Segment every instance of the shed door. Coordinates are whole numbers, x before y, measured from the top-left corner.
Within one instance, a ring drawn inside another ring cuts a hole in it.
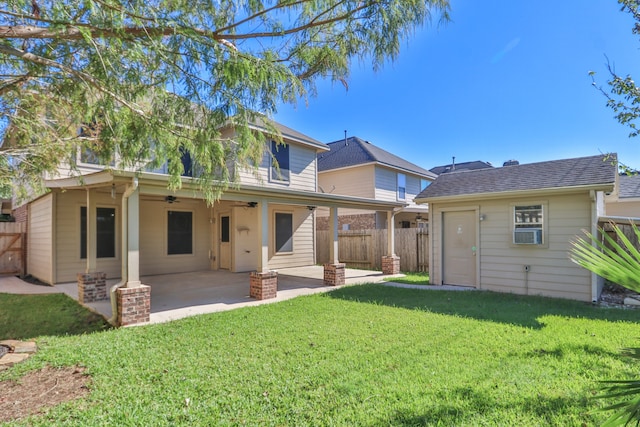
[[[475,211],[458,211],[454,212],[444,212],[443,217],[443,284],[472,286],[476,286],[476,216]]]

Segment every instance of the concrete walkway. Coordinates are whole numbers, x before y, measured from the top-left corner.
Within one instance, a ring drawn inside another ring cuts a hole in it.
[[[143,284],[151,286],[151,306],[150,323],[159,323],[195,315],[283,301],[298,296],[330,291],[337,288],[323,285],[324,274],[322,266],[308,266],[297,268],[278,269],[278,290],[276,298],[267,300],[255,300],[249,296],[249,273],[233,273],[226,271],[205,271],[140,277]],[[49,286],[31,284],[12,276],[0,276],[0,293],[31,294],[64,293],[74,299],[78,299],[77,284],[73,282]],[[403,275],[389,276],[377,271],[345,269],[345,285],[368,283],[378,283],[384,280]],[[89,308],[109,319],[112,313],[110,300],[84,304]],[[117,283],[117,279],[107,280],[108,289]]]

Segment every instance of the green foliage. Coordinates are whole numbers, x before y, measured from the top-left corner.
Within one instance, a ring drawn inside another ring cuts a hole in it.
[[[454,292],[391,288],[378,284],[342,288],[330,293],[184,319],[167,323],[67,337],[48,337],[38,340],[38,353],[0,376],[3,380],[43,366],[84,366],[91,377],[91,395],[10,425],[48,426],[57,425],[180,426],[245,425],[286,426],[565,426],[596,425],[606,418],[592,396],[594,378],[630,372],[615,350],[632,344],[638,325],[637,313],[624,310],[605,309],[580,302],[485,292]]]
[[[593,84],[607,99],[607,106],[615,112],[615,118],[622,124],[630,128],[630,137],[638,136],[640,129],[638,126],[638,118],[640,118],[640,87],[637,86],[631,75],[622,76],[608,63],[608,68],[610,76],[610,80],[608,81],[609,91],[605,90],[595,82],[595,72],[589,72],[593,80]],[[631,32],[640,36],[640,3],[636,0],[617,0],[621,6],[621,10],[630,13],[636,21]]]
[[[626,235],[619,225],[612,223],[612,229],[617,239],[610,236],[600,227],[599,231],[605,241],[601,241],[590,233],[585,233],[588,238],[579,238],[572,242],[571,253],[571,260],[586,269],[595,273],[604,278],[636,292],[640,292],[640,252]],[[640,239],[640,232],[635,224],[632,224],[632,229],[637,239]]]
[[[407,40],[415,28],[428,22],[436,14],[448,19],[449,0],[370,0],[232,1],[136,0],[125,2],[112,0],[7,0],[0,10],[0,138],[4,141],[0,153],[0,186],[11,181],[33,187],[43,172],[53,172],[61,160],[73,165],[78,149],[91,148],[106,164],[117,155],[116,168],[145,168],[169,160],[172,188],[181,187],[181,154],[188,149],[196,165],[196,178],[210,202],[232,180],[228,164],[251,168],[262,155],[264,146],[249,124],[270,119],[279,105],[315,94],[315,80],[326,78],[346,84],[353,61],[370,62],[375,69],[396,58],[402,41]],[[241,130],[230,140],[220,132],[228,124]],[[84,124],[86,132],[77,131]]]
[[[600,241],[590,233],[586,233],[587,238],[580,238],[572,242],[571,259],[578,264],[602,277],[634,291],[640,292],[640,252],[618,224],[612,224],[613,231],[616,238],[609,236],[602,228],[599,233],[604,236],[604,241]],[[602,382],[604,394],[598,396],[599,398],[608,399],[614,398],[623,400],[608,406],[603,410],[614,411],[613,415],[606,421],[605,426],[627,425],[633,421],[637,425],[640,421],[640,380],[615,380]],[[640,348],[626,349],[626,354],[636,359],[640,358]],[[634,223],[632,229],[636,239],[640,239],[640,231]]]

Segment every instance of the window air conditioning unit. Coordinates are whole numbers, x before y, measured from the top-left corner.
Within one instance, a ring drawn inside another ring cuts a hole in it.
[[[514,230],[514,244],[542,244],[542,228],[521,228]]]

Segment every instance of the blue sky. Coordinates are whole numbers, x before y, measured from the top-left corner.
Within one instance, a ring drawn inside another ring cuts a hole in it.
[[[603,152],[617,152],[623,163],[640,169],[640,138],[629,138],[627,129],[613,118],[613,111],[607,108],[605,97],[592,87],[589,70],[595,71],[598,83],[607,86],[606,56],[620,75],[630,74],[640,80],[640,39],[631,33],[633,18],[627,13],[622,13],[616,0],[541,0],[537,1],[451,0],[451,23],[422,27],[403,47],[398,60],[375,73],[370,65],[356,65],[352,70],[348,91],[340,84],[321,82],[318,86],[318,96],[294,107],[286,105],[280,107],[276,120],[323,142],[330,142],[343,138],[345,129],[349,136],[357,136],[427,169],[450,162],[453,155],[457,162],[476,160],[490,161],[495,167],[510,159],[516,159],[523,163],[593,155]]]

